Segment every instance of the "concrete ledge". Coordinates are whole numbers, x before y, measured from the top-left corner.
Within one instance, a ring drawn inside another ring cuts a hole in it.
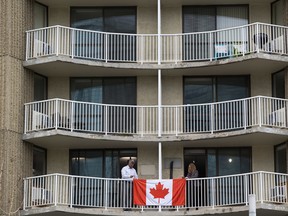
[[[36,207],[21,211],[21,215],[43,215],[48,216],[77,215],[92,215],[113,216],[117,215],[122,216],[122,215],[145,216],[155,216],[155,214],[163,216],[192,215],[211,215],[213,214],[221,216],[221,215],[234,216],[248,216],[249,206],[238,205],[240,206],[217,207],[213,208],[209,207],[205,208],[199,208],[199,210],[191,209],[187,211],[185,207],[181,209],[173,211],[163,209],[160,213],[157,209],[151,210],[147,210],[141,211],[141,209],[135,209],[128,212],[123,210],[119,208],[112,209],[112,208],[106,210],[103,208],[71,208],[67,206],[58,206]],[[257,206],[257,215],[263,216],[265,215],[282,216],[286,216],[288,213],[288,204],[262,204],[258,203]]]

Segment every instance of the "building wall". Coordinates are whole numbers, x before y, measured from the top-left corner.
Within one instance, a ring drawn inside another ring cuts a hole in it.
[[[254,143],[252,147],[252,171],[269,171],[273,172],[274,170],[274,146],[270,145],[264,146],[266,145],[261,145],[261,143]],[[261,149],[261,151],[258,150]]]
[[[49,149],[47,152],[47,174],[55,173],[68,174],[69,174],[69,149],[58,148],[56,149]]]
[[[32,100],[33,92],[33,73],[22,66],[25,50],[25,31],[32,28],[32,0],[0,0],[0,24],[1,28],[0,33],[0,195],[0,215],[16,215],[22,206],[23,194],[23,178],[32,175],[32,145],[22,141],[23,126],[24,118],[24,103]]]
[[[271,96],[272,94],[272,90],[271,74],[262,74],[256,73],[258,74],[252,73],[250,77],[251,95],[252,96],[257,96],[261,95],[266,96]]]
[[[70,80],[69,77],[49,77],[48,80],[48,97],[49,99],[53,98],[70,99],[70,92],[69,88],[70,84]]]
[[[271,23],[271,7],[270,3],[263,4],[263,2],[258,1],[260,2],[251,3],[249,6],[249,10],[250,14],[249,15],[249,19],[250,23],[257,22]]]
[[[70,25],[70,7],[49,7],[48,14],[49,12],[48,18],[49,16],[48,25],[50,26],[57,25],[61,25],[69,27]]]

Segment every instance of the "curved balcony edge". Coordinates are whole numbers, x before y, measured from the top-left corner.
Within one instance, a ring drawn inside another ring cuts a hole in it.
[[[231,131],[235,135],[241,131],[247,131],[252,128],[262,128],[266,127],[269,134],[269,128],[279,129],[279,134],[282,129],[288,129],[288,123],[287,117],[288,109],[288,100],[270,97],[258,96],[247,98],[221,102],[202,104],[161,106],[159,111],[158,106],[115,105],[84,102],[60,99],[59,98],[29,103],[25,103],[24,137],[29,137],[31,133],[55,130],[61,130],[81,134],[92,134],[91,136],[100,136],[104,135],[124,137],[130,137],[141,140],[144,137],[153,140],[165,139],[170,140],[185,139],[185,136],[191,138],[189,135],[194,134],[194,137],[200,139],[203,134],[214,137],[213,133],[227,132]],[[158,115],[162,115],[161,129],[159,138],[159,130]]]
[[[136,182],[113,178],[103,178],[60,174],[56,173],[47,175],[24,178],[24,193],[23,210],[33,210],[33,207],[44,206],[67,206],[71,208],[78,208],[84,207],[109,209],[130,208],[136,211],[158,211],[159,206],[140,206],[133,203],[131,189]],[[249,201],[249,194],[254,194],[256,203],[267,204],[287,204],[287,174],[283,174],[264,171],[253,172],[224,176],[211,177],[192,179],[187,179],[185,182],[186,186],[182,192],[189,197],[184,204],[177,206],[161,206],[164,210],[172,209],[182,210],[198,208],[204,210],[227,207],[238,206],[247,206]],[[195,198],[198,202],[189,202]]]
[[[29,63],[33,60],[45,57],[57,56],[66,56],[72,59],[96,61],[101,65],[107,64],[112,67],[116,65],[135,64],[140,68],[146,68],[145,64],[150,64],[150,68],[157,67],[158,59],[158,34],[126,34],[92,31],[65,27],[57,25],[45,28],[31,30],[26,32],[26,62]],[[205,62],[213,62],[225,59],[232,59],[236,57],[244,57],[254,53],[263,53],[281,55],[288,55],[287,42],[287,27],[261,23],[253,23],[253,24],[213,31],[179,34],[164,34],[160,35],[161,47],[161,64],[171,67],[179,66],[197,62],[200,66]]]

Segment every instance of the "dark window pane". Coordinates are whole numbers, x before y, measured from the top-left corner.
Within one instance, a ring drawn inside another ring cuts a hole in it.
[[[287,173],[287,144],[283,144],[278,146],[277,146],[275,150],[275,157],[276,169],[275,171],[279,173]]]
[[[71,174],[74,175],[92,176],[97,177],[104,177],[119,178],[121,177],[120,172],[122,166],[126,165],[126,161],[124,165],[121,164],[121,159],[125,158],[127,162],[129,158],[137,159],[137,150],[132,149],[128,150],[105,150],[98,149],[100,150],[70,150],[71,166]],[[137,167],[135,164],[135,169]]]
[[[213,87],[212,78],[185,78],[184,83],[184,104],[193,104],[208,103],[213,101]]]
[[[46,150],[41,148],[35,147],[33,149],[33,175],[35,176],[42,175],[46,174]]]
[[[47,78],[43,76],[36,74],[34,74],[34,101],[45,100],[47,99]]]
[[[100,31],[104,31],[103,11],[102,8],[71,8],[71,26],[75,28],[91,30]]]
[[[285,71],[279,71],[281,72],[274,73],[272,76],[272,93],[273,97],[281,98],[285,98]]]
[[[217,77],[217,101],[225,101],[229,100],[238,99],[249,97],[249,90],[248,92],[249,86],[249,77],[243,76],[233,76],[229,77]]]
[[[136,33],[136,11],[134,7],[127,8],[123,7],[119,8],[104,8],[104,24],[105,28],[104,31],[107,32],[111,32],[132,33]]]
[[[187,6],[188,7],[183,7],[183,14],[184,30],[183,28],[184,33],[197,32],[208,31],[217,29],[216,28],[216,8],[214,7],[208,7],[195,6],[191,7]]]
[[[84,78],[74,79],[75,78],[71,79],[71,98],[72,100],[88,102],[102,103],[102,79],[98,79],[96,78],[92,79],[88,78]]]

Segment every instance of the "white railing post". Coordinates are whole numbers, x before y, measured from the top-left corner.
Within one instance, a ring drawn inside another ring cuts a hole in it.
[[[175,115],[175,135],[178,136],[178,120],[179,110],[178,112],[179,107],[175,107],[176,110]]]
[[[141,118],[140,116],[141,120],[140,123],[141,133],[141,137],[145,136],[144,135],[144,107],[141,107],[140,111],[141,109],[141,116],[140,114]]]
[[[108,133],[108,105],[105,105],[105,121],[104,126],[105,124],[105,130],[104,128],[105,132],[105,135],[109,134]]]
[[[212,135],[215,128],[213,127],[215,127],[214,124],[214,118],[215,120],[214,116],[213,112],[214,114],[214,104],[210,104],[210,108],[211,106],[210,111],[210,117],[211,121],[210,119],[211,131],[211,133]]]
[[[56,56],[59,56],[59,26],[56,26]]]
[[[59,122],[58,117],[58,101],[60,100],[56,99],[55,102],[55,126],[54,124],[56,131],[58,128],[58,120]]]
[[[71,103],[70,117],[71,121],[70,124],[71,130],[70,128],[71,132],[73,132],[74,126],[74,105],[75,107],[73,100]]]
[[[261,101],[261,97],[258,97],[258,117],[259,119],[258,120],[259,122],[258,123],[260,128],[262,125],[262,116]]]
[[[104,193],[105,197],[105,205],[104,203],[105,210],[107,210],[108,204],[108,182],[109,181],[105,180],[105,195]]]
[[[73,189],[74,177],[72,176],[70,176],[70,208],[74,207],[73,206]]]
[[[247,106],[246,108],[247,104],[247,101],[246,103],[247,99],[244,99],[243,102],[243,121],[245,131],[247,128],[247,123],[248,115],[247,117],[248,112],[247,111]]]
[[[244,57],[246,49],[245,46],[246,46],[245,44],[245,40],[244,37],[245,39],[244,35],[245,37],[244,32],[244,28],[246,27],[242,27],[241,30],[242,44],[242,54]]]
[[[254,41],[256,44],[256,52],[259,53],[259,43],[262,42],[259,38],[259,23],[256,23],[256,34],[253,36],[256,38],[252,38],[256,41]]]
[[[245,195],[245,202],[247,207],[248,203],[248,188],[249,184],[248,186],[248,179],[247,181],[248,177],[247,173],[244,177],[244,181]]]
[[[27,190],[27,181],[29,180],[25,179],[24,180],[24,185],[23,200],[23,210],[26,210],[26,204],[27,200],[26,202]]]
[[[57,206],[58,198],[57,200],[58,196],[58,176],[59,175],[55,174],[55,180],[54,191],[55,189],[54,194],[54,205]]]
[[[28,107],[27,109],[28,105],[24,105],[24,134],[28,133],[27,132],[27,124],[28,124],[27,119],[28,113],[27,115],[28,112],[27,111]]]
[[[108,35],[109,34],[105,33],[105,61],[107,64],[108,60]]]
[[[255,194],[250,194],[249,197],[249,216],[256,216],[256,201]]]
[[[212,198],[211,196],[212,202],[212,209],[216,208],[215,207],[215,196],[216,198],[215,189],[215,178],[212,178],[211,188],[212,186],[211,191],[212,192],[211,194]]]
[[[74,56],[75,42],[75,29],[72,29],[72,33],[71,46],[71,57],[73,60]]]
[[[139,51],[140,59],[140,63],[143,64],[144,60],[144,37],[142,34],[140,37],[140,53]]]
[[[263,172],[260,171],[259,174],[259,181],[260,195],[260,201],[262,205],[263,203]]]
[[[212,34],[212,32],[210,32],[209,35],[210,51],[210,61],[214,60],[213,59],[213,50],[214,52],[213,47]]]
[[[178,62],[178,46],[176,45],[178,45],[177,41],[179,41],[177,39],[178,35],[175,35],[174,37],[174,41],[175,53],[174,51],[175,55],[174,57],[175,59],[175,64],[179,63]]]
[[[25,51],[26,55],[25,59],[27,62],[28,58],[28,54],[29,56],[28,52],[30,51],[31,53],[31,47],[32,47],[30,39],[29,41],[30,36],[29,38],[30,32],[26,32],[26,53]]]

